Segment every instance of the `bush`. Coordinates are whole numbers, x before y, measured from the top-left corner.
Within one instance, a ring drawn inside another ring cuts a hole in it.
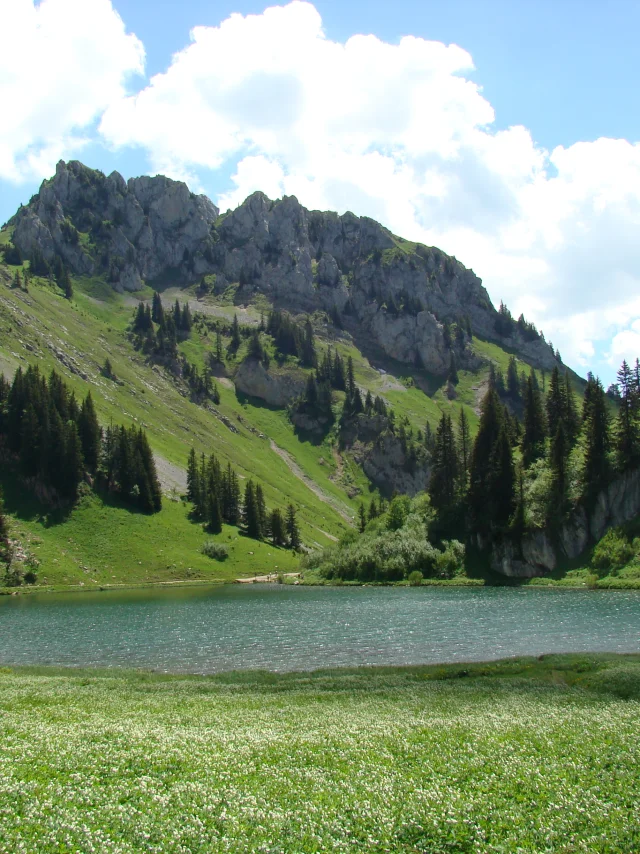
[[[436,559],[436,563],[437,573],[439,578],[450,579],[462,573],[465,553],[465,548],[463,544],[456,540],[443,541],[443,551],[437,554]]]
[[[408,579],[409,585],[414,586],[421,586],[423,579],[423,574],[418,570],[414,570],[409,574]]]
[[[228,557],[228,549],[222,544],[209,539],[203,545],[201,550],[203,554],[210,558],[222,561]]]
[[[598,569],[616,570],[624,566],[631,561],[635,554],[634,548],[625,535],[618,529],[610,529],[595,547],[592,558],[592,566]]]

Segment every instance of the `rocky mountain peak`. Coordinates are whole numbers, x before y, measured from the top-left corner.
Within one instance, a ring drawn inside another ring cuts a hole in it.
[[[472,363],[468,332],[502,342],[548,370],[555,364],[554,353],[541,337],[526,341],[514,323],[507,338],[497,331],[497,314],[479,277],[441,250],[403,240],[369,217],[307,210],[293,195],[274,201],[261,192],[252,193],[240,206],[222,216],[208,197],[190,192],[186,184],[161,176],[143,176],[125,181],[117,171],[107,176],[76,161],[59,162],[54,177],[42,183],[39,193],[13,217],[13,240],[26,258],[38,250],[49,263],[58,254],[73,273],[80,275],[105,275],[117,290],[138,290],[144,281],[152,286],[170,282],[190,285],[214,273],[216,292],[235,287],[237,302],[247,302],[259,292],[276,305],[294,312],[322,310],[399,361],[420,365],[437,374],[447,373],[453,353],[460,368]],[[451,339],[450,324],[460,332]]]

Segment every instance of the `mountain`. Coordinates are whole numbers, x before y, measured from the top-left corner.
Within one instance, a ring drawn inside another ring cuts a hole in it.
[[[17,473],[2,474],[8,508],[25,540],[41,551],[48,583],[84,583],[226,577],[296,567],[292,553],[238,536],[237,528],[225,525],[221,536],[230,549],[230,559],[219,566],[199,552],[205,535],[176,499],[186,488],[185,467],[191,447],[234,466],[242,484],[252,477],[263,486],[268,508],[295,504],[306,547],[328,546],[355,522],[360,504],[398,492],[413,495],[427,487],[430,473],[429,439],[444,412],[456,422],[463,410],[474,433],[490,373],[504,379],[511,363],[520,383],[531,369],[540,385],[559,362],[553,350],[531,323],[513,319],[504,305],[496,312],[478,276],[441,250],[405,241],[369,218],[306,210],[293,196],[274,201],[256,192],[235,210],[222,215],[208,198],[191,193],[185,184],[160,176],[123,179],[117,172],[107,176],[76,161],[58,164],[55,174],[0,232],[0,368],[7,378],[31,363],[60,372],[80,400],[91,390],[100,421],[138,425],[146,429],[167,499],[158,516],[137,516],[99,495],[83,495],[72,512],[52,511],[24,498]],[[145,309],[159,298],[173,325],[171,334],[154,322],[143,332]],[[504,401],[514,414],[521,415],[521,402],[505,388]],[[190,314],[189,329],[177,328],[186,305]]]

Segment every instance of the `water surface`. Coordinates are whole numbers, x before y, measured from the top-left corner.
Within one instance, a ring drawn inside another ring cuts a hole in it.
[[[0,663],[12,665],[124,666],[170,672],[211,673],[240,668],[265,668],[278,671],[361,665],[397,665],[492,659],[515,655],[577,651],[640,652],[640,596],[639,592],[496,588],[370,588],[297,587],[277,585],[225,586],[0,597]]]

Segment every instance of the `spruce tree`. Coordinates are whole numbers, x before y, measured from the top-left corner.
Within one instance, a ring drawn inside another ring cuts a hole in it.
[[[369,504],[368,515],[368,520],[370,521],[378,517],[378,508],[374,497],[373,496]]]
[[[9,527],[7,518],[5,514],[4,500],[1,486],[0,489],[0,561],[7,563],[9,562],[10,553],[9,536]]]
[[[549,436],[553,438],[557,433],[559,422],[564,422],[567,414],[566,387],[560,376],[559,370],[556,364],[551,375],[546,401],[546,408]]]
[[[367,521],[364,506],[362,503],[360,503],[358,512],[359,526],[359,532],[364,533],[366,526]]]
[[[638,396],[636,391],[633,372],[625,360],[617,374],[620,391],[620,404],[616,421],[614,438],[617,467],[620,472],[625,472],[631,468],[635,468],[640,461],[640,430],[638,422]]]
[[[472,527],[479,531],[484,530],[491,525],[492,515],[490,486],[494,451],[501,434],[503,416],[502,407],[494,387],[490,385],[481,405],[480,421],[471,456],[468,497],[467,497]]]
[[[240,335],[239,324],[237,314],[234,314],[232,325],[231,335],[230,348],[233,352],[237,351],[240,345]]]
[[[524,431],[522,439],[522,446],[523,461],[526,467],[543,456],[545,452],[546,425],[539,388],[534,380],[533,370],[527,380],[524,408]]]
[[[187,470],[187,499],[195,505],[198,506],[200,502],[201,488],[201,481],[196,453],[194,448],[191,448],[188,459]]]
[[[85,464],[87,469],[90,473],[95,474],[98,467],[102,435],[92,398],[90,391],[82,404],[78,421],[78,427]]]
[[[498,438],[494,446],[490,460],[489,499],[489,503],[491,510],[491,522],[494,527],[503,528],[507,526],[515,508],[515,475],[510,438],[503,422]]]
[[[264,497],[263,489],[260,483],[257,483],[255,489],[255,494],[256,508],[258,516],[261,534],[262,537],[266,535],[268,519],[266,505]]]
[[[610,479],[611,471],[608,452],[610,447],[609,424],[609,418],[604,390],[600,381],[590,376],[585,392],[585,398],[583,406],[584,414],[585,452],[584,465],[582,474],[583,494],[589,505],[593,503],[599,491],[607,485]]]
[[[262,534],[260,526],[260,520],[256,502],[254,485],[251,479],[247,481],[245,488],[243,506],[243,523],[247,536],[256,539],[261,539]]]
[[[209,497],[207,509],[207,529],[212,533],[216,534],[222,532],[222,516],[219,498],[216,493],[212,493]]]
[[[296,516],[296,511],[293,503],[288,503],[285,526],[287,535],[288,545],[292,550],[298,550],[301,544],[298,526]]]
[[[429,493],[433,506],[443,515],[449,514],[457,502],[458,492],[458,455],[450,416],[443,414],[437,429],[435,446],[432,458],[432,466],[429,487]]]
[[[571,448],[575,445],[580,429],[580,421],[568,371],[565,371],[565,392],[564,396],[565,404],[565,411],[564,424],[568,442]]]
[[[551,496],[548,516],[552,523],[563,515],[566,507],[568,487],[568,481],[567,462],[570,449],[563,420],[558,420],[556,431],[551,441],[549,460],[552,478]]]
[[[271,512],[269,518],[269,531],[272,542],[276,546],[284,546],[286,543],[286,537],[285,522],[281,512],[278,508],[274,508]]]
[[[471,440],[469,424],[465,409],[461,407],[458,422],[458,444],[460,479],[462,489],[465,490],[467,485],[471,458]]]
[[[160,326],[164,326],[164,311],[160,295],[157,291],[153,294],[152,305],[152,310],[151,314],[153,322]]]

